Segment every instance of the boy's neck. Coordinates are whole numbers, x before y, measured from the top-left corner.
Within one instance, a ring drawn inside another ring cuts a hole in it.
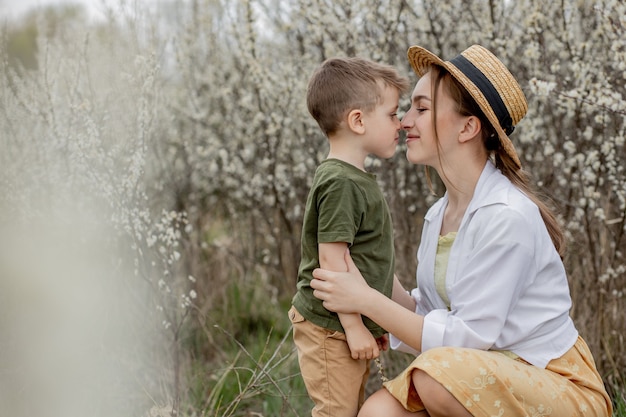
[[[339,138],[335,137],[329,139],[330,149],[326,159],[336,159],[352,165],[365,172],[364,163],[365,165],[365,160],[368,154],[357,146],[354,146],[354,142],[346,138]]]

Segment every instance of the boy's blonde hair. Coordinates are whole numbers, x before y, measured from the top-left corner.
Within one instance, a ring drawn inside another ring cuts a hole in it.
[[[356,57],[350,58],[332,58],[327,60],[315,71],[310,80],[307,91],[307,106],[310,113],[327,136],[336,132],[344,116],[353,109],[360,109],[366,112],[371,111],[381,102],[384,87],[390,87],[395,88],[401,93],[407,90],[409,85],[408,79],[402,76],[391,66]]]

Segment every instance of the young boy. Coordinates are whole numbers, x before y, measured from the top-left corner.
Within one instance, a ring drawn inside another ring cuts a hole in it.
[[[369,284],[390,298],[392,289],[395,261],[392,223],[389,209],[374,175],[366,172],[363,165],[369,153],[385,159],[394,156],[401,126],[397,115],[399,95],[408,88],[408,80],[400,75],[391,67],[359,58],[333,58],[324,62],[311,77],[307,93],[307,108],[329,140],[329,155],[317,169],[308,197],[303,221],[301,259],[296,293],[289,316],[293,324],[293,338],[298,351],[299,366],[309,395],[315,404],[311,417],[355,417],[364,399],[364,389],[369,373],[369,360],[379,356],[379,350],[387,347],[385,331],[370,320],[357,314],[338,314],[329,312],[313,294],[310,284],[313,269],[317,267],[339,271],[348,271],[343,257],[347,249]]]

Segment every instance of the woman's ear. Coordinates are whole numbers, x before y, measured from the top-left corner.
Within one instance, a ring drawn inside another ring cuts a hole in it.
[[[472,139],[480,134],[482,128],[480,119],[474,115],[468,117],[459,135],[459,141],[463,143]]]
[[[352,131],[357,134],[363,134],[365,131],[363,116],[364,116],[362,110],[358,109],[352,109],[348,114],[347,118],[347,122],[348,128]]]

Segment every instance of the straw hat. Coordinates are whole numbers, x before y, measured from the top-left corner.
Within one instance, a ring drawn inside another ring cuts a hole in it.
[[[459,82],[464,86],[480,107],[497,132],[504,150],[521,169],[521,164],[512,142],[508,136],[526,113],[528,108],[526,99],[518,83],[502,62],[487,49],[479,45],[472,45],[451,61],[444,61],[424,48],[417,46],[410,47],[408,51],[408,59],[414,70],[419,77],[423,76],[428,70],[431,65],[437,65],[444,68]]]

